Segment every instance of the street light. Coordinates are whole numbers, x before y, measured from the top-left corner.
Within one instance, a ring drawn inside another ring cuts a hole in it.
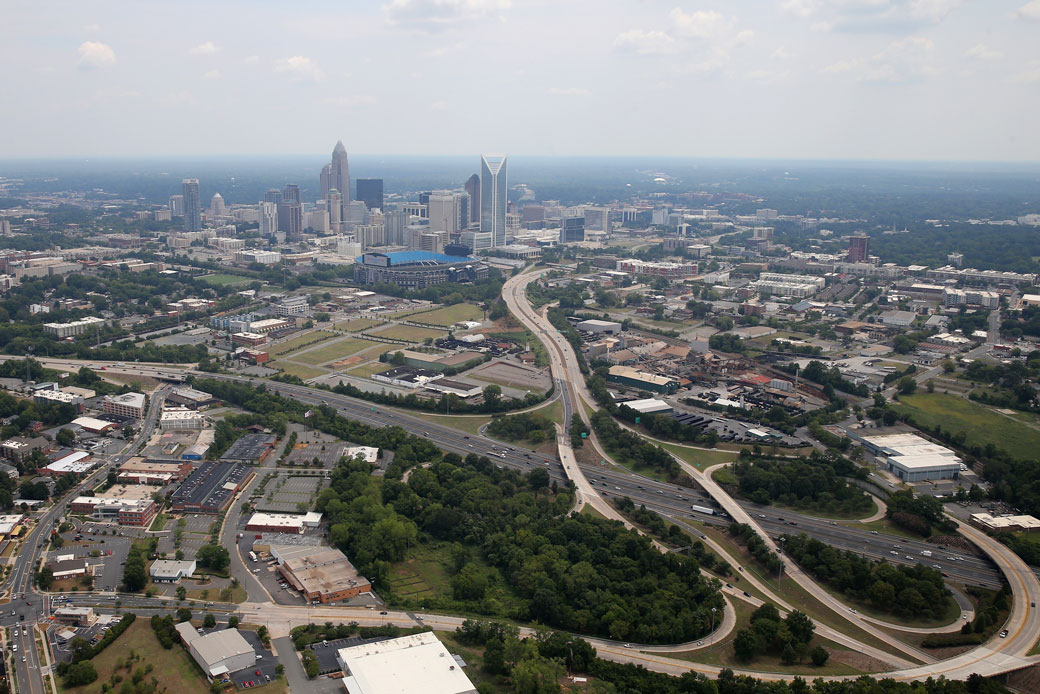
[[[782,535],[779,539],[780,544],[777,549],[780,557],[779,567],[778,570],[777,589],[778,593],[780,590],[780,584],[782,573],[783,566],[782,557],[782,553],[783,543],[787,540]]]
[[[717,608],[713,607],[711,608],[712,618],[712,623],[710,637],[710,643],[709,652],[713,652],[714,640],[714,630],[715,616]]]

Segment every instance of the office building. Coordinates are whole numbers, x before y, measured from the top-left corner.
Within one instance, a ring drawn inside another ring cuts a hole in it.
[[[78,320],[65,323],[44,323],[44,330],[45,332],[54,336],[59,339],[76,336],[81,334],[92,328],[99,328],[105,324],[105,320],[97,317],[89,316]]]
[[[344,673],[343,686],[348,694],[393,694],[419,692],[426,694],[477,694],[477,689],[464,672],[462,667],[432,632],[424,632],[340,649],[335,656]]]
[[[460,241],[462,245],[468,247],[471,253],[490,250],[493,245],[493,237],[491,233],[475,231],[465,231],[460,236]]]
[[[184,195],[174,195],[170,196],[168,205],[172,216],[182,216],[184,213]]]
[[[464,185],[464,189],[469,198],[469,222],[480,222],[480,178],[477,174],[473,174]]]
[[[584,216],[564,216],[561,220],[560,243],[580,242],[585,240],[585,220]]]
[[[383,179],[357,179],[357,199],[365,203],[366,207],[370,210],[383,209]]]
[[[342,206],[341,220],[343,231],[349,231],[359,225],[364,225],[367,221],[367,208],[364,202],[357,200],[358,201],[345,202]]]
[[[273,236],[278,230],[278,204],[273,202],[265,201],[258,203],[259,231],[262,237],[266,237]]]
[[[401,211],[384,213],[384,232],[387,245],[405,245],[409,242],[406,230],[408,225],[408,215]]]
[[[869,262],[869,254],[870,236],[863,234],[849,236],[849,248],[847,256],[847,262],[852,263],[865,263]]]
[[[265,194],[264,201],[273,203],[277,205],[282,202],[282,192],[277,189],[273,188],[267,190]]]
[[[226,215],[227,210],[222,196],[217,192],[212,196],[209,208],[208,209],[208,214],[212,217],[221,217]]]
[[[297,184],[287,184],[284,188],[282,195],[282,202],[285,203],[291,202],[302,203],[300,189]]]
[[[362,593],[371,591],[371,584],[366,578],[358,574],[356,569],[343,553],[334,548],[291,545],[272,545],[270,549],[272,555],[278,562],[279,573],[299,592],[309,601],[317,601],[321,603],[331,603],[356,597]]]
[[[326,204],[326,208],[328,213],[330,230],[335,233],[339,232],[341,228],[342,216],[342,206],[343,208],[342,196],[337,189],[332,188],[327,191]]]
[[[342,141],[338,141],[333,151],[328,180],[329,189],[335,188],[343,197],[343,204],[351,202],[351,183],[349,169],[348,155]]]
[[[104,412],[139,419],[144,417],[146,404],[146,396],[141,393],[130,392],[120,395],[107,396],[102,403],[102,408]]]
[[[448,193],[436,193],[430,195],[428,202],[429,230],[435,232],[441,232],[456,233],[460,228],[460,213],[458,196]]]
[[[154,561],[149,568],[149,574],[153,582],[162,583],[177,583],[181,578],[190,577],[195,571],[197,567],[196,561],[192,560],[170,560],[160,559]]]
[[[505,245],[506,233],[506,218],[508,199],[507,195],[508,181],[506,155],[481,155],[480,204],[480,231],[492,234],[494,247]]]
[[[187,232],[196,232],[201,231],[202,227],[201,206],[199,186],[199,179],[182,179],[184,214],[184,222],[183,229]]]
[[[609,220],[609,216],[607,208],[597,207],[586,207],[584,210],[585,228],[591,230],[606,231],[610,231]]]
[[[319,178],[320,182],[319,186],[321,195],[321,199],[327,200],[330,192],[334,187],[331,183],[331,175],[332,167],[331,163],[325,165],[321,170]]]

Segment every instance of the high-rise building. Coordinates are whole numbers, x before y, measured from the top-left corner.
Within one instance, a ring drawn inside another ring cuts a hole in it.
[[[336,188],[331,188],[327,191],[326,198],[331,230],[338,233],[341,227],[342,215],[342,196]]]
[[[583,216],[566,216],[561,219],[561,225],[560,242],[565,243],[585,241],[585,217]]]
[[[202,230],[201,206],[199,187],[199,179],[182,179],[184,210],[184,231],[189,232],[197,232]]]
[[[607,208],[599,207],[586,207],[584,211],[585,225],[586,229],[604,231],[610,231],[609,216]]]
[[[507,189],[508,185],[506,155],[481,155],[480,204],[480,231],[492,234],[494,247],[505,245],[506,233]]]
[[[258,203],[259,231],[262,237],[266,237],[273,236],[278,230],[278,208],[277,204],[273,202],[264,201]]]
[[[331,164],[326,164],[322,169],[320,173],[320,185],[321,199],[328,200],[329,191],[336,187],[331,184],[331,174],[332,168]]]
[[[387,245],[408,245],[408,237],[406,230],[408,225],[409,215],[402,211],[393,211],[384,214],[384,226]]]
[[[6,219],[0,219],[0,236],[7,236],[11,235],[12,229],[10,220]]]
[[[300,189],[297,184],[287,184],[284,189],[282,202],[292,202],[301,203]]]
[[[329,174],[328,185],[330,189],[334,188],[339,191],[343,198],[344,205],[351,201],[351,190],[348,155],[342,141],[338,141],[333,151]]]
[[[222,196],[217,192],[212,196],[209,208],[209,212],[211,216],[216,217],[224,216],[226,213],[226,207]]]
[[[433,193],[429,191],[424,192],[419,192],[418,197],[419,204],[424,205],[428,205],[429,199]]]
[[[183,216],[184,212],[184,195],[174,195],[169,197],[169,208],[172,216]]]
[[[428,202],[429,227],[431,231],[442,231],[450,233],[454,233],[459,230],[459,213],[456,196],[448,193],[439,192],[430,195]]]
[[[282,193],[280,190],[272,188],[265,192],[264,202],[271,202],[277,204],[282,203]]]
[[[363,201],[369,210],[383,209],[383,179],[363,179],[359,178],[356,182],[357,190],[357,199]]]
[[[480,178],[477,174],[473,174],[464,185],[464,191],[468,194],[470,201],[470,213],[468,222],[480,222]]]
[[[849,241],[850,242],[847,261],[851,263],[864,263],[869,262],[869,248],[870,236],[863,234],[851,235]]]

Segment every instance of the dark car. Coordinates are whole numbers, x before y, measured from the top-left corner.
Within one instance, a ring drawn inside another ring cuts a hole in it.
[[[751,597],[751,596],[747,591],[743,591],[743,595],[746,597]]]

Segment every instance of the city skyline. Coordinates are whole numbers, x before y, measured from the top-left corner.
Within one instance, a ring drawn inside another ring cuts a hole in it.
[[[1040,161],[1031,115],[1040,107],[1040,58],[1034,46],[1040,19],[1039,0],[1001,0],[985,3],[932,0],[686,2],[523,4],[502,0],[400,0],[368,7],[316,1],[305,11],[273,3],[204,5],[190,0],[173,7],[145,8],[126,2],[70,6],[57,17],[44,17],[39,6],[24,1],[7,4],[0,54],[18,68],[0,77],[0,87],[35,107],[7,109],[0,119],[0,151],[7,156],[92,156],[281,154],[326,151],[329,132],[365,132],[352,143],[351,152],[426,155],[500,149],[518,155],[591,155],[761,158]],[[489,101],[510,104],[493,119],[449,95],[473,90],[487,84]],[[402,85],[422,84],[436,76],[440,87],[409,104],[397,98]],[[269,133],[289,131],[294,137],[271,139]],[[249,31],[240,19],[248,7]]]

